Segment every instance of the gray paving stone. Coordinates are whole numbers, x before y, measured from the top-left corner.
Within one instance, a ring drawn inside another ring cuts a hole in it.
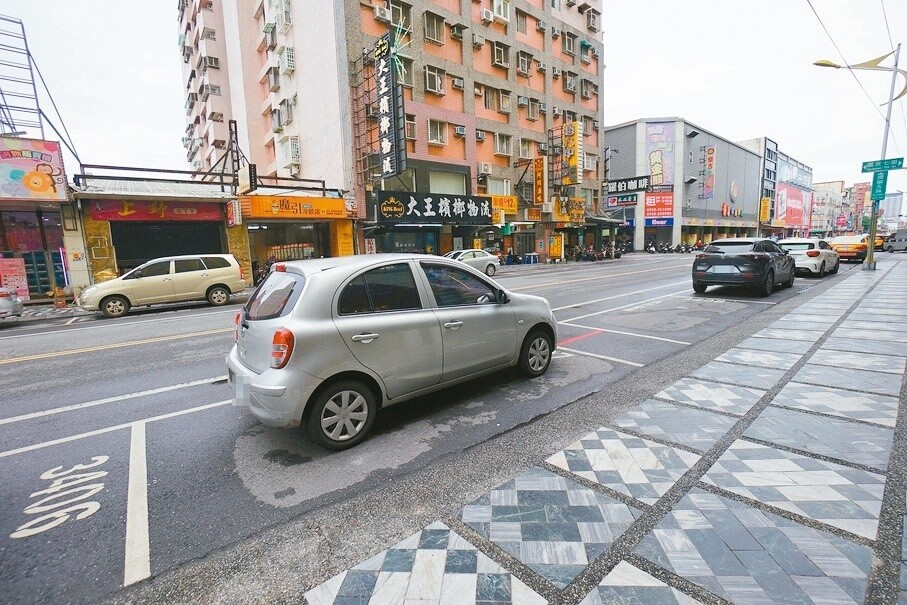
[[[610,605],[614,604],[633,605],[698,605],[699,601],[669,586],[642,570],[625,561],[621,561],[602,581],[594,590],[581,601],[580,605]]]
[[[777,338],[748,338],[737,345],[738,348],[754,349],[760,351],[772,351],[790,353],[805,353],[812,347],[814,343],[810,341],[793,341]]]
[[[766,390],[774,386],[783,376],[786,371],[767,368],[749,367],[742,367],[734,364],[715,361],[707,364],[692,372],[691,376],[702,379],[744,386],[748,386]]]
[[[903,355],[905,347],[903,343],[877,341],[864,339],[842,338],[832,335],[823,343],[822,348],[831,350],[848,351],[890,355],[898,356]]]
[[[820,348],[809,358],[809,363],[830,366],[896,374],[903,375],[907,366],[907,357],[902,356],[882,355],[871,353],[858,353],[842,351],[836,351],[832,349]],[[907,346],[903,352],[907,354]]]
[[[893,397],[800,383],[792,381],[785,385],[771,403],[777,405],[860,420],[891,427],[895,426],[898,409],[898,399]]]
[[[696,378],[687,377],[682,379],[658,393],[656,397],[663,399],[668,399],[707,409],[720,411],[737,415],[744,415],[761,397],[766,392],[756,389],[701,380]]]
[[[886,395],[897,396],[900,392],[902,376],[879,372],[874,372],[837,367],[838,368],[806,363],[792,379],[797,382],[815,384]]]
[[[790,368],[794,365],[801,359],[802,355],[791,353],[786,353],[766,351],[757,351],[745,348],[733,348],[717,357],[716,361],[742,365],[747,365],[786,370]]]
[[[633,430],[660,440],[684,445],[699,451],[706,451],[729,430],[734,426],[737,420],[702,410],[693,409],[671,403],[653,400],[648,400],[625,412],[613,421],[618,428]]]

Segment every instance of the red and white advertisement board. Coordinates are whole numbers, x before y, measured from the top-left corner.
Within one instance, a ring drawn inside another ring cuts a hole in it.
[[[15,289],[19,298],[23,300],[30,300],[29,292],[25,266],[24,259],[20,258],[0,258],[0,287]]]

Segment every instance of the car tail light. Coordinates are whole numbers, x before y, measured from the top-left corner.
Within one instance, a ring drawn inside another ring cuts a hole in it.
[[[279,272],[286,272],[286,265],[282,264],[278,264],[274,266],[274,271]]]
[[[242,265],[239,265],[240,277],[243,280],[245,280],[245,274],[244,269]]]
[[[11,298],[12,296],[10,292],[6,291],[0,291],[0,298]]]
[[[819,256],[819,254],[820,254],[818,250],[810,250],[806,252],[806,256],[815,258]]]
[[[279,369],[284,367],[288,362],[293,351],[295,338],[290,330],[282,328],[274,333],[272,344],[272,350],[270,367],[274,369]]]
[[[242,313],[238,312],[235,316],[234,323],[234,343],[238,342],[239,334],[240,327],[242,319]]]

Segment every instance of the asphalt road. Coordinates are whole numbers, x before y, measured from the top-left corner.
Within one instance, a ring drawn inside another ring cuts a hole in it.
[[[296,598],[329,570],[352,564],[424,522],[482,492],[501,477],[515,474],[536,451],[548,451],[579,436],[602,418],[651,393],[682,369],[773,319],[778,309],[840,278],[798,279],[793,289],[776,291],[769,299],[734,289],[712,288],[704,295],[694,295],[690,283],[692,256],[632,254],[617,261],[503,268],[496,277],[509,290],[539,294],[548,298],[559,320],[559,351],[547,375],[529,382],[507,372],[391,408],[379,417],[371,439],[347,452],[329,453],[308,443],[298,432],[265,428],[232,402],[223,359],[232,342],[233,308],[188,307],[132,315],[116,320],[60,321],[0,328],[0,586],[9,602],[96,602],[101,599],[181,601]]]

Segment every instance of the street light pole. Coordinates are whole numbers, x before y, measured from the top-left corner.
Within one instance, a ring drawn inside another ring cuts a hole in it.
[[[876,59],[853,65],[845,66],[838,65],[830,61],[825,60],[815,61],[814,65],[826,67],[872,70],[891,71],[892,75],[889,98],[886,114],[881,153],[880,159],[886,159],[888,137],[890,126],[892,107],[895,100],[907,93],[907,87],[895,97],[896,78],[898,73],[904,73],[907,77],[907,71],[898,69],[899,55],[901,44],[899,43],[893,52]],[[867,253],[862,269],[872,271],[876,270],[875,252],[875,241],[877,230],[877,216],[878,200],[871,200],[870,229]],[[892,54],[894,55],[894,68],[880,67],[879,63]]]

